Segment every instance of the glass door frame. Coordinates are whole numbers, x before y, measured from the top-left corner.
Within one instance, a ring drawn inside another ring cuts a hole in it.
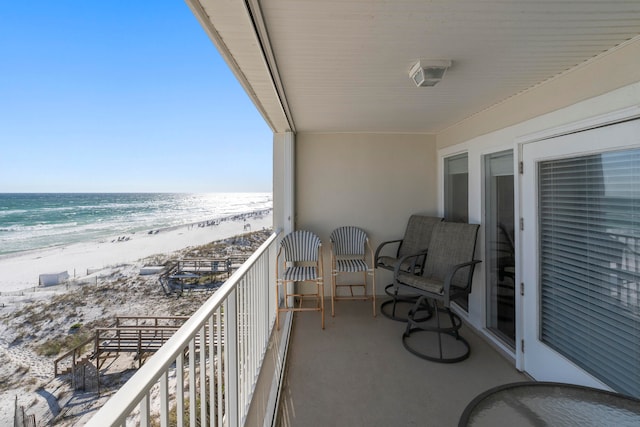
[[[485,295],[484,325],[488,333],[507,348],[511,354],[515,354],[517,338],[517,329],[519,322],[519,314],[517,296],[518,291],[517,270],[518,262],[516,241],[519,220],[517,214],[517,180],[516,153],[513,146],[506,149],[483,153],[481,157],[482,169],[482,175],[483,233],[484,239],[483,251],[484,275],[485,287],[484,291]],[[489,180],[493,175],[489,176],[489,162],[492,157],[508,156],[511,155],[511,175],[494,175],[498,176],[511,176],[513,181],[513,234],[512,238],[513,250],[513,289],[514,297],[513,301],[514,307],[513,320],[514,336],[512,341],[508,335],[492,324],[490,318],[493,308],[492,296],[494,288],[492,281],[492,266],[490,262],[491,251],[489,234],[493,229],[490,222],[492,216],[491,211]]]

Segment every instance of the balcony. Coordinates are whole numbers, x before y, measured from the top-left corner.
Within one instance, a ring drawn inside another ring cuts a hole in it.
[[[472,345],[471,357],[462,363],[449,365],[427,362],[407,352],[400,343],[404,325],[381,316],[372,317],[370,302],[337,302],[335,318],[327,314],[325,331],[320,328],[319,313],[287,313],[280,331],[275,330],[275,262],[278,234],[274,233],[261,247],[105,405],[89,422],[88,426],[121,425],[216,425],[220,426],[271,425],[294,426],[321,425],[425,425],[455,425],[466,404],[478,394],[493,386],[525,379],[509,362],[466,326],[462,332]],[[286,359],[286,374],[281,381]]]
[[[336,303],[336,317],[327,316],[326,330],[320,330],[318,313],[298,313],[294,321],[279,414],[279,426],[337,425],[354,426],[393,426],[426,425],[455,426],[466,405],[478,394],[497,385],[526,380],[525,375],[517,371],[512,364],[465,325],[461,332],[471,345],[471,355],[465,362],[454,364],[439,364],[422,360],[404,349],[401,339],[405,325],[382,316],[372,317],[370,302],[354,301],[341,301]]]

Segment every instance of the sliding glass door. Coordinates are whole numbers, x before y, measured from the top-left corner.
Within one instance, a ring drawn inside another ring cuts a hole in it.
[[[555,137],[522,146],[524,173],[522,179],[524,228],[523,237],[523,251],[524,369],[536,379],[568,382],[610,389],[640,398],[640,147],[640,119],[621,123]]]
[[[468,154],[464,153],[453,156],[444,159],[444,220],[451,222],[468,222]],[[457,305],[468,312],[468,297],[465,295],[458,297],[454,300]]]
[[[513,150],[485,155],[485,265],[487,289],[487,327],[510,347],[515,348],[515,255],[514,238],[515,232],[514,209],[514,195]]]

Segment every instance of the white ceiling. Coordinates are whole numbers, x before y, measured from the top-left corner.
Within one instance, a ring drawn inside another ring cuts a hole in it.
[[[317,0],[247,0],[254,15],[253,26],[262,35],[246,42],[244,47],[229,48],[235,41],[222,32],[218,36],[229,49],[228,54],[236,64],[253,60],[254,68],[239,65],[239,69],[253,70],[263,63],[263,71],[277,78],[269,90],[250,93],[273,127],[280,127],[267,111],[276,103],[288,107],[296,132],[380,132],[435,133],[495,104],[580,64],[640,34],[640,0]],[[407,72],[418,59],[446,59],[454,61],[443,81],[433,88],[415,88]],[[224,0],[201,0],[210,20],[215,23],[216,9],[225,4]],[[223,26],[246,32],[249,27],[227,15]],[[264,74],[251,76],[239,72],[249,86],[264,84]],[[256,58],[256,43],[262,46],[262,58]]]

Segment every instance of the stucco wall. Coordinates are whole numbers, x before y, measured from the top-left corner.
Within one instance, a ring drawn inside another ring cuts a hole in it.
[[[329,269],[329,236],[332,230],[343,225],[359,226],[368,232],[374,250],[380,242],[402,237],[407,220],[412,213],[435,215],[437,211],[437,162],[435,140],[433,136],[408,134],[310,134],[298,133],[296,139],[296,229],[309,229],[321,237],[325,251],[325,269]],[[330,286],[325,286],[328,295]],[[378,294],[383,289],[378,285]]]

